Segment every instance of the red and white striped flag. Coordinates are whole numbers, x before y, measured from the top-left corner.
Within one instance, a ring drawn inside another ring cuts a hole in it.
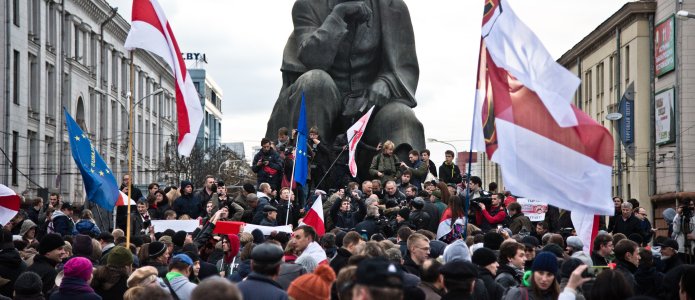
[[[574,224],[576,229],[582,229],[585,240],[591,238],[587,235],[593,227],[593,215],[612,215],[614,211],[611,195],[611,181],[613,146],[614,141],[608,130],[570,103],[579,82],[577,77],[554,61],[535,34],[518,18],[506,1],[491,0],[486,2],[483,20],[476,101],[474,141],[478,150],[484,149],[490,159],[500,165],[506,188],[515,194],[547,202],[552,205],[572,211],[572,216],[587,224]]]
[[[368,112],[364,115],[354,124],[348,129],[346,133],[349,147],[349,169],[353,177],[357,177],[357,167],[355,159],[355,154],[356,148],[359,142],[363,135],[368,122],[372,113],[374,106],[372,106]]]
[[[3,226],[9,222],[17,213],[20,207],[20,197],[11,189],[4,185],[0,184],[0,226]]]
[[[307,225],[313,227],[316,232],[318,236],[323,236],[325,233],[325,225],[324,220],[322,200],[322,196],[320,194],[314,202],[311,208],[303,219],[303,221],[298,225]]]
[[[172,30],[163,10],[156,0],[133,0],[131,28],[125,43],[125,48],[131,50],[138,48],[149,51],[161,57],[171,66],[175,81],[178,130],[178,153],[187,157],[194,146],[204,115],[199,96],[188,73]]]
[[[136,202],[132,199],[129,198],[128,195],[121,191],[119,191],[119,196],[116,202],[116,206],[123,206],[128,205],[125,203],[130,203],[130,205],[136,205]]]

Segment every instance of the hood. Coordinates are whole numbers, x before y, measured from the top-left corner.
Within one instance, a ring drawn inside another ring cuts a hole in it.
[[[227,239],[228,237],[230,247],[230,251],[226,253],[225,254],[224,259],[225,263],[231,263],[232,259],[238,255],[240,248],[240,241],[238,235],[234,234],[227,234]]]
[[[192,182],[188,180],[182,180],[181,183],[180,187],[181,189],[181,194],[183,194],[185,187],[187,187],[189,185],[193,186]]]
[[[31,228],[36,228],[37,226],[33,221],[29,219],[25,219],[21,226],[20,233],[19,235],[23,237]]]
[[[66,215],[62,212],[63,211],[57,210],[53,212],[52,217],[51,219],[54,220],[58,217],[63,216],[67,217],[67,215]]]

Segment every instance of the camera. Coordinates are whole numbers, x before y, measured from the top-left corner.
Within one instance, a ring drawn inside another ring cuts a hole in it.
[[[143,223],[143,228],[149,228],[151,225],[151,221],[149,220],[145,221]]]

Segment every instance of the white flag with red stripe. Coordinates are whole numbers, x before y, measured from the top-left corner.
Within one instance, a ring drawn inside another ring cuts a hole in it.
[[[129,198],[128,195],[121,191],[119,191],[119,196],[116,202],[116,206],[123,206],[128,205],[125,203],[130,203],[130,205],[136,205],[136,202],[132,199]]]
[[[4,226],[6,224],[18,213],[20,206],[20,197],[11,189],[4,185],[0,184],[0,226]]]
[[[149,51],[161,57],[171,66],[175,81],[178,131],[178,153],[187,157],[194,146],[204,115],[199,96],[188,73],[172,30],[163,10],[156,0],[133,0],[131,28],[125,43],[125,48],[131,50],[138,48]]]
[[[362,116],[359,120],[348,129],[346,133],[348,142],[349,150],[349,169],[353,177],[357,177],[357,167],[355,159],[355,152],[358,144],[363,135],[368,122],[372,113],[374,106],[372,106],[366,114]]]
[[[307,225],[313,227],[316,232],[319,236],[323,236],[325,233],[325,227],[323,211],[322,198],[320,194],[306,215],[303,220],[299,225]]]
[[[489,158],[500,165],[506,188],[515,194],[547,202],[552,205],[571,211],[580,223],[574,225],[586,240],[594,227],[593,215],[612,215],[614,211],[611,195],[611,181],[613,146],[614,140],[606,129],[570,103],[579,82],[577,77],[555,62],[533,32],[520,21],[506,1],[492,0],[486,2],[483,24],[476,97],[474,140],[477,150],[485,150]]]

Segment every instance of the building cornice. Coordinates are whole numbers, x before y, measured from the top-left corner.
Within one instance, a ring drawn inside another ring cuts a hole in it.
[[[575,64],[577,58],[585,55],[586,53],[591,52],[604,43],[604,41],[615,37],[615,32],[616,28],[621,28],[640,18],[646,17],[655,13],[657,5],[657,2],[653,0],[641,0],[627,3],[574,46],[560,57],[557,61],[562,65],[567,66]]]

